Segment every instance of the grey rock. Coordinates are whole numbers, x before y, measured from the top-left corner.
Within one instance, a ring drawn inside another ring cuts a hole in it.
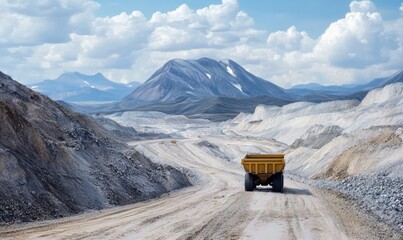
[[[90,117],[70,111],[47,97],[33,91],[18,83],[8,76],[0,72],[0,217],[0,224],[42,220],[68,216],[91,209],[100,209],[117,205],[128,204],[158,196],[169,191],[191,185],[186,175],[169,166],[165,166],[154,163],[122,142],[116,140],[111,132],[101,126]],[[158,166],[160,171],[156,174]]]
[[[378,220],[390,224],[395,228],[403,232],[403,209],[402,196],[403,190],[402,186],[403,182],[403,177],[389,177],[385,174],[361,175],[352,176],[341,181],[317,180],[308,179],[292,173],[288,172],[287,176],[294,180],[306,183],[316,187],[336,190],[343,193],[352,198],[358,200],[359,206],[362,210],[371,214],[378,218]]]

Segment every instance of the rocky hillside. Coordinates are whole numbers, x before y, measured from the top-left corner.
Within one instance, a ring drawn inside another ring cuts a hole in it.
[[[94,122],[91,118],[70,111],[46,97],[27,88],[0,72],[0,224],[23,221],[30,221],[54,218],[65,216],[91,209],[99,209],[115,205],[127,204],[157,196],[169,191],[190,185],[187,177],[172,167],[155,164],[134,150],[128,149],[126,145],[110,138],[109,132]]]

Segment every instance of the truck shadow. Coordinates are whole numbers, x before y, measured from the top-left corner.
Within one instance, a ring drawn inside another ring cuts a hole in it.
[[[313,195],[308,189],[304,189],[292,188],[284,187],[283,189],[283,193],[287,194],[302,195],[306,195],[308,196]]]
[[[300,195],[304,195],[309,196],[314,195],[307,189],[302,189],[294,188],[284,187],[283,189],[283,193],[281,194],[287,194]],[[259,186],[253,190],[255,191],[253,192],[270,192],[276,193],[278,192],[274,192],[272,188],[271,187],[267,187]]]

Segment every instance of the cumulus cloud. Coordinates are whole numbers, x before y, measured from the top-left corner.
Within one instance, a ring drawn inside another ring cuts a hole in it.
[[[376,10],[375,5],[369,1],[353,1],[350,5],[351,12],[347,13],[345,17],[331,24],[325,32],[320,38],[318,43],[315,47],[315,55],[336,66],[343,67],[355,67],[362,68],[377,63],[385,62],[389,60],[389,52],[397,48],[398,44],[393,36],[394,32],[388,32],[384,31],[384,22],[380,14]]]
[[[251,72],[285,87],[299,83],[318,82],[323,84],[348,83],[361,79],[368,81],[375,77],[389,74],[402,66],[403,42],[403,21],[401,17],[396,20],[384,21],[372,1],[351,1],[350,11],[342,18],[330,24],[321,36],[316,39],[311,38],[307,32],[292,26],[285,30],[271,33],[254,28],[254,19],[240,8],[236,0],[224,0],[219,4],[215,4],[199,9],[191,9],[188,5],[183,4],[169,12],[156,12],[148,19],[139,11],[125,12],[109,17],[94,17],[94,11],[100,6],[96,2],[88,0],[64,0],[22,1],[0,0],[0,63],[5,71],[26,82],[54,78],[65,71],[80,71],[86,73],[102,72],[116,81],[144,81],[158,68],[172,58],[196,59],[204,56],[218,59],[231,58],[238,62]]]
[[[370,1],[353,1],[350,5],[350,10],[344,17],[332,23],[318,39],[312,41],[306,33],[298,32],[295,27],[291,27],[286,31],[280,31],[269,34],[267,41],[267,47],[275,52],[265,59],[265,66],[273,66],[275,73],[269,78],[282,86],[289,86],[298,83],[318,82],[324,84],[340,84],[360,81],[369,81],[375,77],[386,76],[403,67],[402,53],[403,45],[403,18],[385,22],[374,4]],[[309,44],[303,44],[304,40]]]
[[[69,34],[74,32],[82,34],[88,33],[89,27],[86,20],[93,18],[92,12],[99,7],[99,4],[92,1],[80,0],[66,1],[62,0],[52,1],[47,0],[41,1],[7,0],[0,0],[0,46],[38,45],[46,43],[60,43],[70,41]]]
[[[291,26],[287,31],[278,31],[270,34],[267,40],[268,47],[289,51],[295,50],[306,51],[311,50],[314,44],[314,40],[310,38],[308,34],[304,31],[298,32],[295,26]]]
[[[230,23],[234,23],[233,18],[237,13],[238,5],[236,0],[223,0],[221,5],[211,5],[205,8],[197,10],[196,12],[201,21],[207,23],[212,31],[221,31],[228,30],[234,24],[227,24]]]
[[[244,38],[252,38],[260,33],[257,31],[250,31],[253,24],[253,19],[248,16],[245,12],[239,11],[237,1],[231,0],[224,0],[222,4],[214,5],[194,11],[185,4],[180,5],[176,10],[165,13],[158,12],[154,13],[149,22],[153,30],[149,39],[149,47],[155,50],[180,50],[196,48],[220,47],[224,44],[232,44],[240,41]]]
[[[179,50],[178,47],[179,45],[181,49],[190,49],[199,47],[205,43],[204,39],[204,35],[199,33],[198,31],[191,31],[184,29],[176,28],[169,26],[160,26],[155,29],[151,34],[149,40],[149,47],[156,50]],[[193,34],[189,33],[193,32]]]
[[[155,23],[170,23],[177,22],[188,21],[192,19],[194,15],[193,10],[190,9],[186,4],[182,4],[182,5],[173,11],[172,11],[165,13],[157,12],[152,15],[150,22]]]
[[[354,1],[350,3],[350,8],[351,12],[359,12],[363,13],[374,12],[376,11],[376,8],[374,4],[370,1]]]
[[[173,52],[189,51],[193,49],[215,49],[258,39],[265,32],[253,29],[253,19],[246,13],[240,10],[236,0],[223,0],[221,4],[212,5],[198,10],[192,10],[184,3],[174,10],[165,13],[155,12],[149,20],[141,12],[123,13],[111,17],[97,18],[93,16],[93,11],[98,7],[97,3],[87,0],[59,1],[18,1],[0,0],[1,7],[4,14],[0,20],[3,26],[1,30],[0,44],[9,48],[7,52],[14,51],[28,54],[21,58],[21,63],[29,68],[47,72],[57,68],[61,71],[67,69],[82,71],[118,71],[124,69],[132,69],[134,80],[144,81],[147,77],[137,66],[155,52],[161,52],[160,55],[173,56]],[[14,18],[18,20],[20,24],[4,23]],[[12,49],[18,46],[31,51]],[[160,59],[157,64],[163,64]],[[153,65],[154,70],[159,66]]]

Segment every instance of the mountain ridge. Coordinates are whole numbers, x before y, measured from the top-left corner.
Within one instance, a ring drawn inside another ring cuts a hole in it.
[[[390,76],[380,78],[376,78],[366,83],[360,84],[333,85],[322,85],[317,83],[313,83],[303,84],[296,85],[286,90],[290,93],[299,94],[297,95],[304,96],[314,93],[324,93],[331,94],[339,96],[347,96],[352,94],[356,94],[362,92],[367,92],[376,88],[381,88],[387,85],[398,82],[403,82],[403,70],[399,70]]]
[[[188,98],[194,100],[198,100],[216,97],[244,97],[269,96],[286,97],[287,95],[281,87],[260,78],[248,72],[238,64],[231,60],[218,61],[208,58],[201,58],[197,60],[174,59],[167,62],[159,69],[145,82],[125,98],[125,100],[137,100],[143,102],[176,102]]]
[[[53,80],[45,80],[41,82],[33,84],[27,86],[36,91],[46,95],[55,100],[62,100],[68,102],[97,101],[114,101],[119,100],[134,90],[134,89],[141,84],[133,81],[127,84],[117,83],[108,79],[101,73],[97,73],[92,75],[88,75],[77,72],[67,72],[62,74],[57,78]]]
[[[370,90],[384,86],[394,82],[403,82],[403,71],[399,71],[388,77],[378,78],[364,84],[336,85],[325,86],[315,83],[300,85],[285,89],[254,75],[232,60],[228,59],[219,61],[205,57],[196,60],[174,59],[167,62],[151,75],[149,79],[133,91],[124,96],[120,95],[121,99],[110,103],[108,98],[98,98],[98,104],[82,103],[91,99],[84,97],[93,94],[104,97],[103,93],[93,88],[85,87],[80,90],[81,97],[75,96],[75,103],[69,97],[65,101],[75,110],[87,113],[109,113],[114,111],[119,112],[129,110],[148,111],[146,110],[159,111],[169,114],[183,114],[190,117],[202,117],[206,115],[208,119],[224,120],[235,116],[240,112],[252,112],[258,104],[266,104],[280,106],[292,102],[304,101],[309,102],[324,102],[336,100],[346,100],[353,99],[361,101]],[[219,113],[224,116],[212,116]],[[78,73],[74,71],[73,75]]]

